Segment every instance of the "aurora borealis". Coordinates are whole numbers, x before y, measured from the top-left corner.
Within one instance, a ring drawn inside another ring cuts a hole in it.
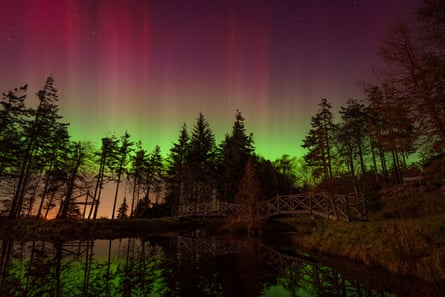
[[[74,139],[99,142],[102,137],[115,133],[121,136],[127,129],[135,141],[140,140],[149,151],[158,143],[165,154],[176,139],[183,122],[191,129],[199,112],[203,112],[219,142],[231,129],[236,109],[240,110],[246,119],[247,131],[254,133],[256,152],[272,160],[284,154],[299,155],[301,142],[310,125],[310,116],[316,112],[321,98],[326,98],[337,108],[349,98],[363,98],[358,82],[376,79],[372,71],[381,65],[378,49],[395,19],[409,17],[417,1],[411,0],[366,1],[326,0],[303,1],[291,0],[101,0],[97,1],[39,0],[5,0],[0,2],[0,90],[4,92],[27,83],[30,87],[29,98],[42,87],[47,76],[53,75],[59,92],[61,113],[70,124],[70,132]]]

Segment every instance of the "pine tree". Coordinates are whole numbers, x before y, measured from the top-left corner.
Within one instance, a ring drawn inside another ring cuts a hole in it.
[[[144,167],[145,185],[145,189],[144,202],[145,208],[148,208],[150,204],[150,193],[153,192],[159,193],[161,185],[163,181],[163,164],[160,146],[156,145],[154,150],[150,154],[147,159]]]
[[[136,146],[136,150],[135,154],[131,159],[131,167],[129,175],[133,177],[133,190],[130,211],[130,217],[134,216],[135,205],[139,200],[142,185],[144,184],[144,180],[143,176],[144,172],[144,168],[147,156],[147,152],[142,148],[142,143],[139,141]]]
[[[192,202],[198,203],[210,201],[216,187],[215,176],[215,141],[213,133],[210,128],[202,112],[197,119],[193,129],[190,141],[189,153],[187,159],[187,169],[190,179],[190,187],[188,195]]]
[[[341,147],[340,152],[346,159],[351,177],[354,183],[355,188],[358,189],[357,179],[355,169],[357,167],[356,163],[358,158],[359,166],[361,170],[362,180],[364,186],[366,185],[365,176],[366,172],[365,161],[365,152],[367,141],[367,134],[368,136],[366,121],[367,121],[365,105],[353,99],[348,99],[346,105],[341,107],[339,112],[343,121],[339,125],[336,136],[338,147]]]
[[[117,219],[127,219],[128,217],[127,213],[128,211],[128,206],[126,202],[126,198],[124,196],[124,199],[122,203],[118,209]]]
[[[79,143],[75,143],[71,149],[71,153],[68,162],[69,162],[67,170],[68,175],[67,177],[66,184],[65,197],[61,204],[60,210],[57,218],[63,219],[67,218],[70,211],[73,212],[72,203],[72,199],[73,195],[76,185],[76,179],[78,175],[79,170],[85,161],[85,148]],[[76,214],[80,215],[80,211],[77,207]]]
[[[125,134],[121,137],[120,141],[120,145],[117,149],[116,153],[117,163],[117,169],[116,167],[117,175],[115,193],[112,212],[112,220],[114,219],[115,215],[116,205],[122,176],[124,173],[125,169],[127,165],[128,155],[131,150],[131,148],[133,144],[134,143],[130,141],[130,136],[126,131]]]
[[[53,142],[58,137],[54,132],[55,127],[59,125],[67,125],[60,122],[62,117],[58,114],[59,109],[57,105],[58,100],[57,90],[54,86],[54,80],[51,76],[47,78],[44,88],[37,93],[39,103],[37,109],[32,111],[33,119],[25,122],[24,137],[24,149],[19,171],[18,181],[12,201],[9,218],[14,218],[20,216],[22,209],[27,188],[34,167],[34,171],[40,171],[43,163],[38,159],[45,155],[46,149],[46,145]]]
[[[308,135],[304,139],[302,147],[309,150],[309,151],[304,157],[309,166],[313,166],[314,174],[321,175],[324,180],[332,180],[332,170],[333,148],[332,142],[333,134],[335,130],[335,126],[333,122],[333,116],[331,110],[331,105],[326,99],[322,99],[321,103],[319,104],[320,108],[317,114],[311,118],[311,128]]]
[[[411,153],[414,149],[414,144],[416,137],[416,131],[409,111],[410,106],[400,105],[400,99],[394,89],[391,86],[385,85],[381,88],[376,86],[371,86],[366,89],[368,104],[367,112],[368,116],[368,122],[367,126],[371,139],[378,145],[381,162],[384,167],[384,174],[386,171],[386,156],[387,152],[391,156],[394,174],[398,183],[402,183],[402,170],[404,166],[404,155]]]
[[[173,144],[168,157],[168,162],[167,177],[168,189],[167,202],[171,207],[184,204],[186,200],[185,197],[185,189],[187,177],[186,170],[186,164],[189,152],[189,144],[190,138],[187,131],[186,125],[184,124],[181,129],[177,142]]]
[[[220,146],[221,155],[222,159],[219,166],[219,171],[223,174],[219,177],[221,197],[224,201],[232,202],[234,199],[238,185],[242,176],[247,161],[254,151],[252,134],[248,135],[247,134],[244,123],[245,119],[237,109],[231,135],[226,135],[224,142]]]
[[[19,166],[24,154],[22,140],[25,135],[25,121],[30,115],[30,110],[26,108],[25,101],[27,94],[27,85],[6,93],[3,93],[3,97],[0,103],[0,176],[14,174]]]
[[[102,144],[101,151],[96,154],[100,156],[99,161],[99,165],[98,172],[96,176],[96,183],[93,196],[92,206],[89,213],[88,218],[96,219],[102,191],[106,180],[105,179],[107,172],[111,171],[115,167],[116,159],[116,153],[118,146],[118,140],[114,135],[111,137],[106,137],[102,138]]]

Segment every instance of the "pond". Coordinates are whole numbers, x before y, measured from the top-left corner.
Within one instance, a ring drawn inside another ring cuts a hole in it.
[[[383,272],[371,272],[367,269],[348,269],[344,273],[305,254],[286,255],[257,241],[221,239],[213,238],[201,239],[179,236],[169,237],[128,238],[105,240],[61,242],[26,242],[12,241],[4,239],[1,244],[0,271],[0,296],[211,296],[284,296],[440,296],[440,290],[436,287],[387,275]]]

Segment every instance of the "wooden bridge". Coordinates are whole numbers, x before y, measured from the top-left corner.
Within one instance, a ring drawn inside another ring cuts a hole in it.
[[[348,194],[344,195],[322,192],[308,192],[300,194],[277,196],[271,199],[258,204],[254,212],[261,218],[266,218],[281,214],[288,214],[292,215],[303,214],[310,214],[335,220],[347,221],[366,218],[366,213],[365,204],[363,198],[359,198],[353,194]],[[174,209],[174,216],[182,217],[191,216],[224,216],[237,215],[246,213],[246,205],[221,202],[215,203],[193,203],[180,206]]]

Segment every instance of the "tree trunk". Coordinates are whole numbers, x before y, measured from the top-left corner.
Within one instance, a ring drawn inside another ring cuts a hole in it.
[[[71,203],[72,194],[75,186],[75,181],[77,174],[79,168],[82,162],[82,156],[80,152],[78,156],[75,162],[76,162],[70,177],[67,187],[66,196],[65,194],[65,199],[62,205],[62,210],[60,218],[63,219],[67,218],[69,207]]]

